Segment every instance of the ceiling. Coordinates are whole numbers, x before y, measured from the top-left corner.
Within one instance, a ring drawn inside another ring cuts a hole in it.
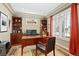
[[[19,12],[28,13],[40,15],[42,15],[46,16],[50,11],[54,9],[59,5],[61,4],[59,3],[11,3],[11,5],[15,12]]]

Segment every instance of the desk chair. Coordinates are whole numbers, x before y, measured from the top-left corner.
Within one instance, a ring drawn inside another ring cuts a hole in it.
[[[46,57],[49,52],[53,51],[53,55],[55,56],[55,41],[56,37],[51,37],[49,38],[48,38],[47,42],[45,44],[41,42],[40,41],[37,45],[36,43],[36,57],[37,55],[37,50],[40,50],[41,52],[45,53],[45,55]]]

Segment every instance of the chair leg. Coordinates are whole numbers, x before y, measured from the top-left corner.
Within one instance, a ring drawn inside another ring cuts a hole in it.
[[[45,56],[47,56],[47,53],[45,53]]]
[[[53,54],[55,57],[55,50],[53,50]]]
[[[45,52],[45,56],[47,56],[47,49]]]

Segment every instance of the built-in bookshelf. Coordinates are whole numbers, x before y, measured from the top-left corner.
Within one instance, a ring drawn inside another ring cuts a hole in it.
[[[47,28],[47,21],[48,20],[44,19],[42,20],[41,21],[41,32],[42,36],[43,34],[48,35]]]
[[[41,20],[42,28],[43,32],[46,28],[47,31],[47,20]]]
[[[20,17],[12,17],[12,33],[22,33],[22,18]]]

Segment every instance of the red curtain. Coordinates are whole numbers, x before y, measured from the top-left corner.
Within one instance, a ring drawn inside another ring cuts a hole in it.
[[[52,36],[52,16],[50,16],[50,36]]]
[[[78,33],[79,35],[78,28],[78,16],[77,12],[78,14],[77,9],[77,4],[76,3],[72,3],[71,6],[71,14],[70,27],[70,45],[69,52],[74,55],[79,55],[79,40]]]

